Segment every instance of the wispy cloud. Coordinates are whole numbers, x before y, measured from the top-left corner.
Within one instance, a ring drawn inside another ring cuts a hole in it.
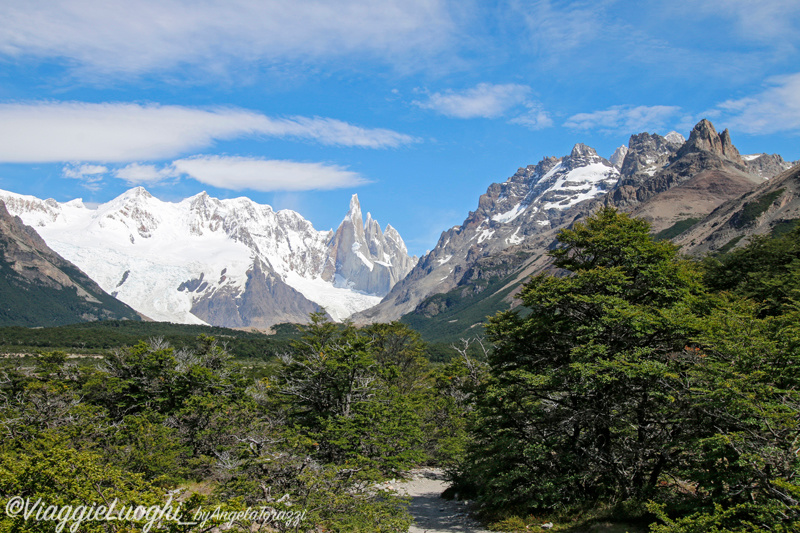
[[[231,190],[282,191],[325,190],[362,185],[370,182],[357,173],[340,166],[320,163],[312,163],[240,157],[218,156],[199,156],[173,161],[172,166],[176,173],[184,174],[207,185]]]
[[[119,162],[155,160],[179,156],[191,151],[211,146],[216,141],[251,136],[286,137],[313,141],[328,145],[351,146],[369,148],[386,148],[416,142],[411,136],[385,129],[364,128],[330,118],[314,117],[275,118],[241,108],[221,108],[205,109],[177,106],[145,105],[121,103],[40,102],[32,103],[0,104],[0,162],[45,162],[78,161]]]
[[[476,118],[497,118],[506,114],[509,110],[525,103],[531,90],[530,86],[515,84],[499,84],[481,83],[474,87],[461,91],[448,90],[441,92],[430,93],[425,100],[416,100],[412,103],[424,109],[429,109],[449,117],[465,119]]]
[[[604,110],[576,114],[568,118],[563,126],[578,130],[597,130],[607,133],[626,133],[659,130],[664,129],[670,122],[674,120],[681,111],[681,107],[673,106],[655,105],[657,106],[614,106]]]
[[[725,101],[718,106],[722,113],[722,119],[727,126],[746,133],[761,134],[767,134],[781,132],[789,132],[800,133],[800,72],[792,75],[777,77],[770,80],[772,86],[757,95],[741,99]]]
[[[535,131],[547,128],[553,126],[553,120],[540,104],[531,103],[526,106],[530,109],[521,115],[510,120],[509,123],[521,125],[527,128]]]
[[[800,20],[800,4],[795,0],[760,0],[756,2],[749,0],[727,0],[723,2],[716,0],[681,0],[684,4],[701,13],[716,17],[725,17],[733,19],[740,37],[746,40],[763,42],[777,48],[800,44],[800,36],[797,31]]]
[[[110,171],[107,167],[102,165],[86,164],[66,164],[62,170],[62,176],[71,179],[75,179],[81,181],[83,186],[90,190],[99,190],[104,177]]]
[[[171,165],[160,168],[154,165],[133,163],[121,168],[117,169],[113,173],[115,177],[124,181],[130,185],[151,185],[161,183],[169,179],[175,178],[180,175],[175,168]]]
[[[512,12],[518,16],[529,30],[525,35],[533,49],[534,53],[549,56],[581,48],[595,41],[608,31],[607,9],[609,2],[603,1],[561,3],[542,0],[534,2],[511,0]]]
[[[252,0],[207,0],[200,3],[190,0],[106,0],[99,2],[87,0],[0,2],[0,54],[13,57],[63,58],[67,63],[80,68],[109,73],[136,74],[183,65],[216,68],[225,63],[295,59],[302,61],[353,53],[394,61],[398,56],[429,55],[445,47],[454,29],[446,0],[316,0],[274,1]]]

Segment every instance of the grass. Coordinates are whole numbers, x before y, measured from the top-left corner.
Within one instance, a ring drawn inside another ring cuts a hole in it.
[[[775,200],[783,194],[784,189],[782,188],[764,195],[753,201],[745,203],[740,211],[735,214],[731,221],[732,225],[737,228],[741,228],[752,223],[768,209],[773,204]]]
[[[688,218],[679,221],[667,228],[653,235],[655,240],[668,240],[676,237],[684,232],[701,220],[700,218]]]
[[[719,254],[725,254],[732,250],[740,240],[745,236],[740,235],[733,238],[720,248],[717,252]]]

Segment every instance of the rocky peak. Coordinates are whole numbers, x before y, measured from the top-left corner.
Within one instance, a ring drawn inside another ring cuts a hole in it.
[[[353,194],[351,198],[349,206],[349,210],[345,218],[349,218],[354,224],[363,224],[363,218],[360,203],[357,194]]]
[[[118,197],[120,200],[131,201],[142,200],[140,199],[146,200],[154,197],[142,186],[138,186],[124,192]]]
[[[800,161],[791,162],[785,161],[779,154],[769,154],[763,153],[743,156],[747,168],[751,173],[759,176],[765,179],[770,179],[800,163]]]
[[[643,132],[630,137],[628,148],[620,169],[621,174],[625,177],[630,177],[638,173],[653,174],[668,164],[670,159],[680,146],[682,136],[674,137],[669,139],[660,135]]]
[[[331,273],[334,283],[344,284],[349,288],[369,294],[384,296],[396,282],[403,278],[413,267],[415,263],[407,254],[403,241],[394,229],[387,226],[386,233],[382,232],[379,224],[368,212],[366,222],[363,221],[361,208],[357,195],[351,197],[349,210],[329,244],[333,267]]]
[[[675,131],[671,131],[665,136],[664,136],[667,141],[672,144],[677,145],[683,145],[686,141],[685,137],[681,134]]]
[[[743,163],[743,161],[739,152],[733,144],[731,140],[730,134],[728,129],[725,129],[720,136],[721,143],[722,147],[722,154],[733,161]]]
[[[609,161],[617,170],[621,169],[626,155],[628,152],[628,147],[623,145],[616,149],[614,153],[610,156]]]
[[[584,167],[594,163],[603,162],[607,162],[606,160],[600,157],[594,149],[582,143],[578,143],[573,148],[569,156],[565,157],[562,161],[565,169],[569,170],[573,170],[580,167]]]
[[[745,165],[738,151],[733,145],[731,140],[729,131],[727,129],[721,134],[717,133],[712,123],[706,119],[702,119],[693,129],[688,140],[681,148],[678,153],[678,157],[682,157],[689,153],[703,151],[712,153],[725,158],[744,167]]]

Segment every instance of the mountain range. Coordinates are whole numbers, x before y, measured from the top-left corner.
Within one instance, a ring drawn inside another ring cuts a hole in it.
[[[798,169],[775,154],[740,155],[727,130],[719,134],[708,120],[701,120],[686,139],[675,131],[665,135],[638,133],[606,159],[585,144],[576,144],[567,156],[543,158],[539,163],[521,168],[505,182],[491,184],[461,225],[445,230],[434,248],[419,260],[409,257],[401,236],[392,226],[381,227],[368,213],[365,221],[357,198],[354,194],[345,218],[336,230],[318,231],[297,212],[278,211],[245,198],[218,200],[203,193],[176,203],[162,202],[138,187],[92,210],[79,200],[63,203],[0,191],[0,201],[43,237],[47,245],[85,272],[106,291],[151,320],[263,328],[282,322],[304,322],[310,312],[323,309],[335,320],[351,319],[358,323],[403,319],[419,329],[451,340],[473,333],[487,315],[514,304],[513,296],[527,277],[550,266],[547,251],[555,245],[558,231],[608,205],[648,220],[656,237],[673,239],[688,254],[704,254],[743,244],[749,235],[777,231],[800,218]]]
[[[277,323],[305,321],[310,313],[324,309],[334,320],[343,320],[355,312],[376,304],[415,264],[398,232],[388,224],[384,231],[369,213],[364,221],[357,196],[353,196],[346,216],[336,231],[318,231],[298,213],[288,210],[274,211],[269,205],[260,205],[247,198],[220,200],[203,193],[176,203],[160,201],[139,186],[92,210],[78,200],[63,203],[0,191],[0,198],[10,211],[36,230],[53,250],[82,269],[106,291],[152,320],[186,323],[206,323],[219,326],[267,328]]]
[[[741,156],[733,144],[728,130],[718,134],[711,123],[704,119],[695,126],[687,140],[673,131],[665,136],[646,133],[632,135],[627,147],[622,147],[607,161],[590,148],[578,143],[567,157],[543,159],[538,165],[521,168],[503,184],[492,184],[462,225],[444,231],[436,247],[424,257],[402,282],[398,283],[380,304],[355,315],[355,321],[381,321],[402,319],[431,338],[450,341],[473,335],[486,316],[514,305],[513,297],[527,277],[550,267],[547,252],[557,244],[557,232],[606,205],[648,220],[657,238],[673,238],[687,255],[714,252],[736,237],[735,244],[744,243],[747,235],[770,232],[773,226],[763,215],[726,233],[723,237],[684,238],[691,231],[697,233],[706,219],[715,217],[744,198],[760,198],[798,169],[777,155],[760,154]],[[789,208],[777,218],[786,222],[798,213]],[[786,186],[783,201],[795,206]]]

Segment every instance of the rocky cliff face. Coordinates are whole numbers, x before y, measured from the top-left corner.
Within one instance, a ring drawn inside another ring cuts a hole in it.
[[[765,179],[769,179],[778,175],[800,163],[800,161],[790,162],[784,161],[780,155],[776,154],[769,154],[764,153],[742,156],[748,171]]]
[[[103,319],[141,319],[134,310],[111,297],[78,268],[51,250],[33,229],[23,224],[22,220],[9,214],[4,203],[0,200],[0,325],[49,326]]]
[[[384,233],[370,215],[364,225],[358,200],[354,195],[349,214],[336,231],[318,231],[298,213],[288,210],[278,211],[245,198],[220,200],[203,193],[177,203],[162,202],[142,188],[135,188],[96,209],[88,209],[79,201],[60,203],[0,191],[12,210],[38,229],[48,244],[81,267],[104,288],[139,311],[157,320],[230,326],[267,327],[278,322],[305,322],[309,313],[323,308],[335,319],[342,319],[379,301],[411,268],[417,258],[409,258],[401,236],[388,225]]]
[[[664,137],[657,134],[642,133],[631,136],[620,170],[622,176],[633,184],[646,181],[648,176],[652,176],[667,165],[686,140],[680,134],[673,132]]]
[[[666,164],[652,171],[625,174],[613,194],[613,205],[629,209],[634,216],[647,219],[656,232],[663,230],[682,220],[702,218],[724,202],[737,197],[754,188],[763,181],[758,175],[751,173],[731,140],[730,134],[727,129],[719,135],[708,120],[702,120],[693,129],[688,140],[684,144],[670,143],[665,148],[677,148],[672,155],[666,156]]]

